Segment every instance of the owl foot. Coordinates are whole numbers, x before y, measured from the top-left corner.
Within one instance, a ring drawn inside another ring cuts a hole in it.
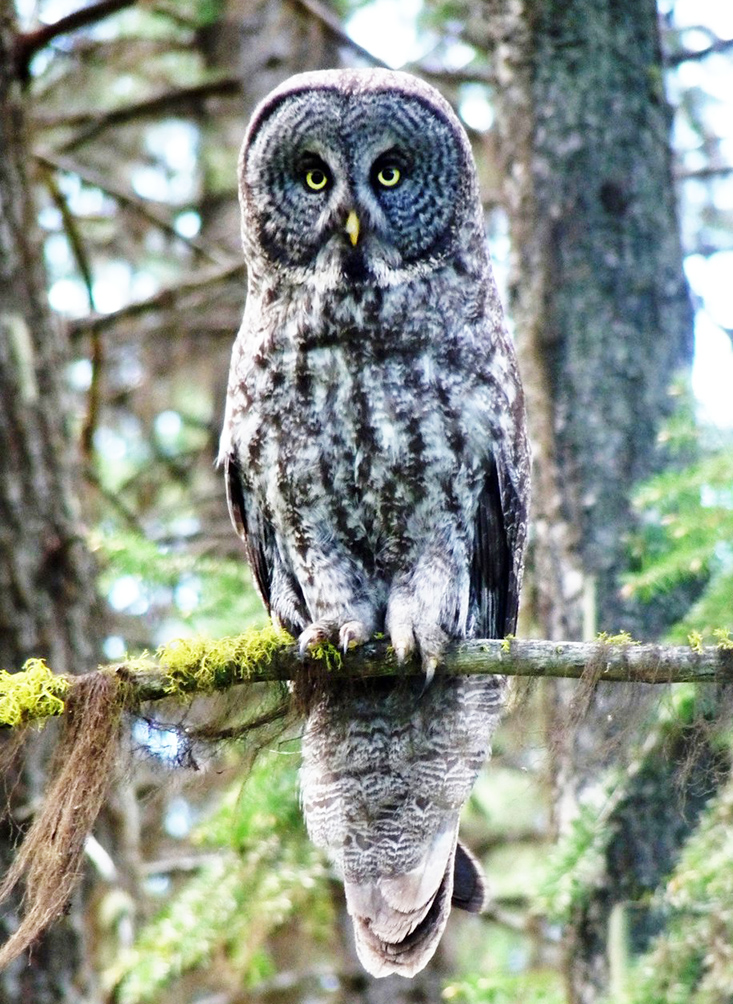
[[[355,619],[344,622],[338,631],[338,638],[339,646],[344,653],[351,649],[368,641],[371,635],[369,626],[363,621]],[[300,655],[304,656],[308,650],[331,640],[335,634],[334,626],[322,621],[316,621],[309,625],[300,635],[298,641]]]
[[[415,649],[415,639],[411,626],[404,624],[389,629],[390,640],[396,656],[398,664],[403,665],[412,655]]]
[[[339,633],[339,644],[341,649],[345,654],[348,650],[363,644],[369,640],[370,636],[370,632],[368,627],[363,621],[357,620],[346,621],[340,628]]]
[[[308,650],[325,643],[329,641],[331,633],[328,626],[321,622],[313,622],[299,634],[298,643],[299,653],[302,658]]]
[[[430,684],[449,640],[447,633],[438,625],[433,623],[425,623],[424,618],[414,616],[413,605],[398,594],[390,598],[386,620],[386,627],[399,664],[404,664],[417,649],[420,654],[423,668],[426,678],[426,686]]]

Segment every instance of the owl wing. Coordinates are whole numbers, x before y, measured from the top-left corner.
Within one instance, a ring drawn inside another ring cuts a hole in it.
[[[235,449],[231,447],[222,457],[225,473],[226,492],[229,514],[236,531],[245,544],[248,561],[257,590],[268,612],[276,622],[296,638],[309,622],[305,601],[297,579],[279,545],[275,528],[247,489],[247,482]]]
[[[518,609],[527,503],[525,494],[508,475],[508,467],[503,463],[501,471],[495,457],[490,456],[484,483],[479,499],[474,531],[474,546],[471,571],[471,605],[474,612],[474,633],[476,637],[502,638],[515,630]]]
[[[249,565],[258,591],[269,614],[271,610],[272,576],[275,558],[276,543],[273,528],[264,518],[251,498],[245,499],[245,488],[241,467],[235,452],[225,454],[223,460],[228,510],[233,526],[245,545]]]

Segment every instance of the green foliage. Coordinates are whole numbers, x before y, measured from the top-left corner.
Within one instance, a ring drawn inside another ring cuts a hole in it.
[[[706,445],[704,432],[698,432],[698,458],[680,469],[670,469],[646,482],[637,491],[634,502],[643,519],[642,529],[632,541],[632,554],[637,570],[627,578],[626,592],[645,602],[684,586],[704,585],[703,593],[671,633],[670,639],[683,643],[694,630],[707,640],[717,628],[733,625],[733,435],[720,433],[716,446]],[[694,431],[689,425],[689,415],[684,410],[673,419],[666,435],[670,442],[687,444]]]
[[[104,567],[100,579],[100,587],[106,591],[123,576],[133,577],[152,606],[162,612],[172,608],[181,634],[187,628],[192,632],[217,636],[239,633],[245,627],[264,626],[269,621],[260,600],[251,584],[244,560],[227,559],[219,556],[194,555],[189,549],[174,548],[148,540],[141,532],[100,529],[91,536],[95,551],[104,558]],[[196,595],[196,606],[182,608],[177,602],[177,589],[186,584]]]
[[[156,1000],[157,995],[183,973],[207,967],[214,956],[229,968],[240,985],[252,985],[271,971],[266,942],[271,933],[297,920],[311,936],[322,936],[332,920],[325,865],[306,837],[297,799],[297,755],[271,754],[258,760],[243,791],[239,785],[230,791],[214,814],[194,834],[193,841],[203,848],[221,850],[213,859],[207,857],[198,872],[141,931],[133,948],[117,964],[111,978],[119,1004],[142,1004]]]
[[[548,858],[545,877],[534,904],[536,910],[551,920],[565,923],[587,904],[595,888],[603,882],[607,849],[615,833],[611,821],[616,810],[629,795],[633,782],[655,757],[662,755],[675,736],[682,735],[694,723],[699,723],[715,715],[716,703],[708,688],[690,683],[672,685],[666,699],[655,708],[655,721],[651,722],[636,750],[630,755],[627,767],[610,769],[588,796],[592,800],[581,806],[577,817]],[[713,733],[711,724],[710,741],[716,739],[721,747],[725,744],[724,730]]]
[[[600,809],[597,804],[582,806],[569,831],[558,843],[548,858],[545,878],[538,892],[535,902],[535,909],[552,921],[567,922],[575,912],[588,902],[595,888],[601,884],[605,869],[605,853],[613,834],[612,828],[607,825],[612,794],[619,788],[620,776],[615,770],[607,779],[600,795]]]
[[[731,946],[733,938],[733,782],[729,781],[707,810],[698,828],[688,842],[662,896],[662,901],[668,915],[665,931],[655,942],[650,951],[637,963],[628,1000],[630,1004],[728,1004],[733,998],[733,967],[731,963]]]
[[[445,988],[442,995],[443,1000],[457,1004],[565,1004],[566,999],[558,972],[546,971],[533,971],[517,976],[492,977],[474,976],[462,981],[448,984]]]

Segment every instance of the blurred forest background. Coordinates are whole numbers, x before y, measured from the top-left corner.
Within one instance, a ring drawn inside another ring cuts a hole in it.
[[[628,632],[636,638],[733,645],[733,20],[727,0],[183,0],[0,0],[0,664],[9,671],[40,655],[57,671],[80,672],[185,635],[224,636],[264,622],[214,467],[230,353],[246,293],[236,195],[237,152],[252,106],[289,74],[310,68],[388,64],[418,73],[443,91],[469,128],[481,177],[488,235],[527,385],[535,462],[533,532],[520,632],[538,637],[579,640]],[[224,698],[155,710],[127,724],[129,753],[85,853],[84,879],[67,914],[33,951],[0,975],[0,1001],[231,1004],[454,1001],[481,1004],[727,1004],[733,1001],[733,795],[729,695],[725,687],[600,685],[594,688],[547,681],[519,693],[464,816],[464,837],[484,862],[493,896],[484,917],[453,916],[435,962],[414,981],[367,979],[356,962],[338,882],[304,836],[297,796],[298,733],[255,741],[188,747],[180,734],[214,720],[233,728],[273,700],[269,691],[241,687]],[[47,727],[5,782],[11,810],[0,825],[0,861],[5,867],[40,798],[54,729]],[[0,918],[4,936],[17,926],[17,901]]]

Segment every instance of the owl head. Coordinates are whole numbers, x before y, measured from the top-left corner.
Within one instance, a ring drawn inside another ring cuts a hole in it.
[[[467,230],[481,241],[482,225],[475,169],[466,133],[448,104],[435,89],[407,73],[374,69],[320,71],[293,76],[269,95],[255,111],[245,137],[240,160],[240,194],[244,249],[251,271],[272,275],[274,269],[292,282],[316,282],[326,287],[342,282],[393,285],[440,267],[469,244]]]

